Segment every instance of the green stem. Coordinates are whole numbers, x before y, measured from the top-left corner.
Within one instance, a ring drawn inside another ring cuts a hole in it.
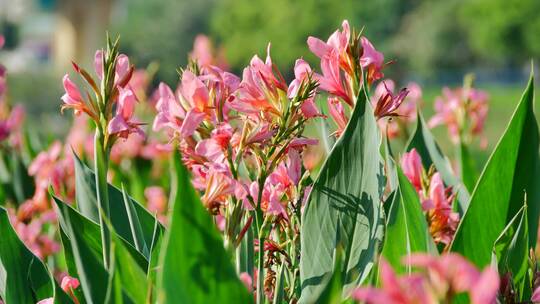
[[[262,226],[263,217],[262,212],[259,207],[255,213],[256,215],[256,220],[258,236],[259,245],[257,267],[258,271],[257,276],[257,295],[256,293],[257,304],[261,304],[264,303],[264,243],[265,239],[263,234],[261,230]]]
[[[105,268],[108,269],[110,260],[110,232],[107,225],[105,223],[105,218],[110,219],[110,213],[108,193],[107,175],[108,167],[108,157],[107,152],[104,146],[104,135],[100,128],[97,126],[94,141],[94,152],[96,192],[99,211],[99,217],[101,230],[101,234],[103,254],[103,260]]]

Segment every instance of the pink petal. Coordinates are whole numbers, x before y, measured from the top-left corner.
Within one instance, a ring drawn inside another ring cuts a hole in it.
[[[321,58],[330,51],[331,47],[329,46],[323,41],[315,37],[309,36],[307,42],[308,46],[311,52],[313,52],[317,57]]]
[[[479,279],[472,288],[471,293],[471,304],[481,304],[496,303],[496,300],[499,287],[499,276],[496,270],[495,270],[488,266],[482,273]]]
[[[116,115],[116,116],[112,118],[108,125],[108,132],[111,134],[115,134],[123,132],[128,131],[130,127],[129,126],[125,119],[120,115]]]
[[[100,79],[103,78],[103,51],[101,50],[97,50],[94,57],[94,68],[96,73]]]
[[[82,98],[78,88],[74,82],[70,80],[70,79],[67,73],[63,78],[63,83],[64,89],[66,93],[69,98],[70,102],[78,101],[82,100]]]
[[[208,89],[201,80],[194,75],[191,71],[185,71],[182,75],[182,80],[180,89],[183,97],[187,100],[191,107],[196,108],[199,112],[203,112],[208,104],[209,94]]]
[[[191,136],[193,134],[200,124],[204,119],[206,115],[207,114],[203,113],[193,110],[189,110],[184,120],[180,129],[180,134],[185,137]]]

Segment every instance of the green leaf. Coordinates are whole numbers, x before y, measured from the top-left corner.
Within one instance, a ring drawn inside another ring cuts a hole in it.
[[[382,256],[389,262],[396,271],[410,273],[412,268],[403,266],[402,258],[414,252],[425,252],[436,253],[437,249],[429,232],[427,223],[416,191],[398,166],[397,170],[399,185],[392,201],[387,203],[391,203],[390,211],[386,225],[385,238],[382,252]]]
[[[59,212],[59,221],[62,229],[67,237],[66,243],[68,240],[73,242],[73,236],[69,233],[72,231],[80,235],[78,235],[85,243],[86,248],[99,260],[103,259],[100,229],[99,225],[88,219],[70,206],[63,202],[58,197],[52,196],[58,208]],[[128,242],[122,238],[120,238],[123,244],[123,246],[129,250],[130,254],[137,262],[140,267],[144,269],[148,268],[148,262],[144,256],[139,252]],[[71,256],[74,256],[73,252],[65,251],[69,253],[66,256],[66,260],[68,267],[73,264],[69,260]],[[76,228],[73,230],[69,229],[72,226]]]
[[[151,254],[147,274],[149,284],[148,289],[148,293],[152,295],[153,302],[156,302],[156,292],[154,292],[155,286],[157,286],[157,275],[160,269],[159,264],[159,259],[162,241],[163,239],[163,229],[160,229],[157,222],[156,222],[151,250]]]
[[[130,206],[126,207],[125,201],[122,192],[117,188],[109,184],[109,192],[110,214],[113,227],[120,236],[136,248],[136,242],[133,236],[141,237],[137,241],[142,243],[140,251],[148,261],[150,253],[148,249],[151,245],[154,233],[155,217],[151,214],[140,204],[130,197],[129,198]],[[97,206],[95,180],[94,172],[85,165],[74,153],[76,186],[76,199],[78,207],[82,214],[96,223],[98,223],[99,219],[97,211]],[[163,227],[160,223],[158,228],[163,229]],[[134,221],[130,223],[130,218]]]
[[[471,155],[468,148],[464,143],[459,143],[459,153],[460,173],[461,179],[466,187],[468,191],[472,191],[476,183],[478,176],[476,169],[474,160]]]
[[[389,183],[389,190],[392,191],[396,190],[398,186],[398,179],[396,169],[396,165],[394,161],[393,162],[394,157],[389,140],[388,136],[385,136],[384,138],[383,153],[386,167],[385,170]]]
[[[133,258],[128,250],[124,246],[122,241],[112,232],[112,245],[111,250],[115,253],[110,255],[115,257],[115,265],[114,272],[115,278],[119,279],[122,287],[126,295],[132,299],[134,303],[145,303],[147,298],[147,279],[145,271],[138,264]]]
[[[277,279],[275,285],[274,295],[272,303],[275,304],[280,304],[284,302],[285,290],[284,291],[285,275],[284,277],[285,269],[285,265],[286,264],[282,263],[279,268]]]
[[[144,236],[137,213],[134,206],[131,202],[129,197],[124,188],[122,186],[122,192],[125,210],[126,210],[131,231],[134,242],[133,242],[135,247],[139,252],[143,253],[144,256],[149,257],[150,253],[144,239]]]
[[[195,190],[192,186],[188,173],[181,163],[177,169],[177,180],[178,198],[175,202],[170,220],[170,229],[166,232],[161,251],[161,272],[158,277],[158,303],[249,303],[253,302],[253,296],[249,294],[235,273],[229,254],[224,250],[222,238],[216,230],[210,216],[203,206]]]
[[[407,146],[407,152],[415,148],[419,154],[421,156],[424,168],[428,169],[433,164],[435,168],[440,174],[445,184],[452,187],[457,194],[460,215],[462,214],[467,210],[470,198],[468,191],[461,181],[456,177],[453,171],[449,160],[443,154],[426,124],[423,117],[419,111],[417,114],[417,127]]]
[[[494,246],[493,251],[497,259],[499,272],[502,276],[509,272],[512,274],[512,282],[517,288],[520,301],[525,301],[531,298],[531,289],[529,283],[530,279],[528,273],[529,244],[528,243],[529,236],[527,218],[527,206],[525,205],[515,216],[510,222],[497,239]]]
[[[66,263],[69,265],[75,265],[77,276],[80,281],[81,287],[87,304],[105,303],[106,298],[107,284],[109,276],[101,260],[101,240],[98,227],[91,228],[93,223],[82,216],[77,219],[77,212],[71,209],[69,206],[53,196],[59,211],[59,218],[63,232],[70,240],[63,240],[65,244],[69,243],[71,246],[70,255],[73,260]]]
[[[324,290],[333,272],[336,249],[341,248],[344,252],[341,273],[345,296],[353,288],[366,280],[372,268],[383,235],[383,214],[381,201],[386,182],[384,175],[384,168],[379,149],[381,141],[380,134],[371,106],[362,92],[346,129],[333,148],[331,153],[324,163],[308,199],[303,215],[301,230],[301,246],[300,273],[302,293],[300,303],[312,303]]]
[[[20,155],[18,155],[16,151],[13,151],[10,158],[11,175],[12,181],[13,193],[18,204],[21,204],[29,198],[33,196],[35,190],[35,186],[34,179],[28,175],[28,171],[22,160]]]
[[[8,304],[22,304],[29,303],[33,304],[45,298],[53,297],[54,293],[54,289],[53,282],[45,266],[20,240],[14,230],[9,221],[7,210],[0,206],[0,229],[1,233],[0,242],[0,297]]]
[[[538,182],[540,178],[539,161],[538,128],[533,111],[533,80],[532,75],[528,85],[514,113],[508,126],[490,157],[480,177],[472,195],[469,208],[462,218],[451,247],[452,251],[460,253],[480,267],[490,264],[493,245],[507,224],[517,213],[521,207],[526,193],[530,208],[528,215],[528,231],[537,231],[540,207]],[[529,246],[535,245],[536,240],[536,233],[529,233]]]

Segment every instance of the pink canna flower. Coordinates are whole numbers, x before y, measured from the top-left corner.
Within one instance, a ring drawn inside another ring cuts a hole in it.
[[[319,82],[319,87],[323,90],[329,93],[339,97],[344,101],[351,106],[353,106],[353,100],[352,93],[350,90],[350,81],[347,77],[343,78],[341,75],[339,63],[339,56],[336,50],[333,50],[321,59],[321,67],[322,75],[318,74],[314,74],[314,78]]]
[[[62,279],[61,283],[61,287],[65,292],[69,292],[70,290],[78,288],[80,284],[79,280],[76,278],[71,277],[68,275],[67,275]]]
[[[371,303],[376,304],[380,303],[397,304],[426,304],[437,303],[435,296],[429,288],[424,277],[415,274],[408,276],[398,277],[386,260],[381,260],[380,264],[381,288],[379,289],[371,287],[361,287],[353,292],[352,298],[358,301],[364,301],[369,304]]]
[[[489,303],[496,303],[496,297],[498,292],[500,281],[496,270],[488,266],[481,272],[476,269],[475,266],[459,255],[454,253],[445,253],[439,257],[426,254],[414,254],[404,259],[405,264],[423,269],[429,280],[430,286],[440,298],[445,299],[448,295],[452,295],[463,292],[469,293],[472,304]]]
[[[194,40],[194,44],[192,53],[190,53],[190,57],[196,61],[201,66],[208,66],[213,63],[212,46],[210,39],[204,35],[197,35]]]
[[[163,223],[166,219],[167,203],[167,197],[163,188],[158,186],[153,186],[145,188],[144,193],[145,197],[148,203],[147,207],[149,211],[153,213],[153,214],[157,214],[158,219]]]
[[[133,117],[135,109],[136,98],[132,90],[120,88],[119,91],[119,98],[116,111],[116,115],[110,120],[108,127],[108,132],[111,134],[116,134],[118,137],[127,139],[130,133],[136,133],[144,137],[144,133],[140,127],[141,123],[133,121]]]
[[[62,99],[64,103],[62,106],[62,110],[69,108],[74,109],[75,115],[79,115],[83,112],[87,113],[92,116],[84,101],[78,88],[74,82],[70,80],[67,73],[63,78],[63,84],[65,92],[61,99]]]
[[[399,107],[409,92],[407,88],[402,88],[397,95],[394,95],[392,91],[383,83],[386,90],[385,94],[381,95],[376,104],[374,111],[375,116],[379,119],[384,117],[393,116],[398,116],[397,111]]]
[[[270,56],[270,43],[267,50],[267,57],[264,63],[258,56],[254,56],[251,61],[249,66],[244,69],[242,81],[236,93],[229,101],[229,106],[233,109],[241,113],[246,114],[257,119],[262,116],[265,117],[269,115],[279,117],[282,113],[282,107],[281,98],[282,94],[287,92],[287,86],[282,77],[274,66]],[[277,77],[274,73],[274,69],[277,73]]]
[[[2,35],[0,35],[0,49],[2,49],[5,43],[5,37]]]
[[[243,273],[240,273],[239,277],[242,282],[248,290],[250,292],[252,292],[254,287],[253,285],[253,281],[250,275],[246,272],[241,272]]]
[[[302,59],[297,59],[296,61],[294,70],[295,78],[289,86],[288,92],[287,94],[289,98],[293,98],[297,96],[302,85],[305,84],[309,77],[312,72],[311,68],[307,62]],[[315,96],[311,96],[313,97],[304,100],[301,106],[301,111],[305,118],[311,118],[316,117],[321,115],[319,111],[314,102]]]
[[[74,290],[78,288],[80,284],[79,280],[76,278],[70,277],[69,275],[65,275],[67,276],[64,276],[61,282],[61,288],[71,297],[75,304],[78,304],[79,302],[75,295],[73,291]]]
[[[126,86],[130,79],[133,72],[133,68],[130,64],[128,56],[124,54],[120,54],[117,58],[115,69],[115,77],[114,84],[122,88]],[[103,79],[103,62],[104,58],[103,57],[104,53],[101,49],[95,52],[94,61],[94,65],[95,71],[99,78],[99,79]]]
[[[443,124],[447,126],[451,138],[454,143],[458,143],[460,140],[471,141],[470,137],[482,135],[483,128],[488,111],[488,95],[484,92],[473,88],[469,89],[460,88],[452,90],[444,87],[442,96],[437,97],[434,106],[436,114],[428,121],[428,126],[432,128]]]
[[[186,113],[184,109],[177,100],[172,90],[165,83],[160,83],[158,90],[158,100],[156,105],[157,115],[154,121],[153,128],[155,131],[159,130],[164,127],[167,127],[177,132],[179,132],[182,126],[182,123],[185,117]]]
[[[535,303],[540,302],[540,287],[536,287],[534,290],[533,295],[532,293],[531,301]]]
[[[214,106],[209,103],[209,94],[208,89],[203,82],[190,71],[183,71],[180,92],[184,99],[188,104],[187,108],[189,109],[186,114],[184,121],[180,129],[180,134],[183,136],[191,136],[206,116],[211,114],[211,110]]]
[[[352,60],[350,56],[347,52],[349,47],[350,35],[350,27],[348,21],[344,20],[342,24],[343,31],[336,30],[329,38],[326,43],[321,40],[317,38],[312,36],[308,37],[307,43],[309,48],[315,55],[321,59],[326,56],[333,51],[338,54],[339,62],[339,66],[343,69],[349,74],[352,74],[353,67],[352,66]]]
[[[367,38],[361,36],[361,44],[363,49],[363,53],[360,59],[360,64],[367,73],[367,79],[369,84],[370,84],[384,76],[381,71],[384,65],[384,57],[382,53],[378,52]]]
[[[225,156],[224,151],[226,150],[229,143],[233,135],[233,130],[230,125],[225,123],[212,131],[210,138],[201,140],[197,145],[195,149],[195,152],[200,155],[205,157],[209,160],[213,162],[221,162],[225,161]]]
[[[459,213],[452,211],[452,205],[453,195],[448,196],[441,177],[438,172],[432,176],[429,188],[429,197],[422,202],[424,209],[429,208],[428,213],[428,221],[430,225],[430,232],[436,242],[440,242],[446,244],[450,244],[459,222]]]
[[[332,134],[337,137],[341,136],[345,129],[347,125],[348,119],[344,111],[343,105],[339,101],[336,97],[330,97],[327,99],[329,114],[334,121],[337,125],[337,130]]]
[[[404,153],[401,160],[401,165],[404,173],[415,188],[418,192],[422,190],[422,174],[423,170],[422,161],[420,156],[414,147],[410,152]]]

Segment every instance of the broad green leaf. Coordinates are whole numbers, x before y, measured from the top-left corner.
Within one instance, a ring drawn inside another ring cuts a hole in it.
[[[427,252],[436,253],[437,250],[428,229],[428,225],[422,210],[418,196],[414,188],[398,166],[397,170],[399,185],[397,190],[391,202],[386,202],[391,204],[390,210],[386,224],[385,238],[382,252],[382,256],[389,262],[396,271],[410,273],[412,268],[403,266],[402,258],[415,252]]]
[[[53,196],[59,211],[59,218],[63,232],[69,239],[71,246],[70,254],[74,260],[67,265],[74,264],[77,270],[77,275],[87,304],[106,303],[107,284],[109,276],[103,265],[101,258],[101,241],[98,228],[98,232],[97,237],[90,227],[92,223],[88,219],[88,223],[84,222],[85,218],[80,215],[80,220],[70,218],[77,212],[71,212],[69,206]],[[67,240],[64,244],[68,243]]]
[[[136,249],[147,257],[149,257],[150,253],[148,248],[144,240],[144,236],[137,213],[134,206],[131,202],[128,195],[122,186],[122,192],[124,204],[125,209],[127,214],[131,232],[132,232],[133,242]]]
[[[527,206],[524,206],[515,216],[497,239],[494,246],[493,251],[497,259],[499,273],[503,275],[509,272],[512,274],[513,285],[517,287],[520,302],[530,299],[531,293],[530,280],[528,272],[529,245],[528,240]]]
[[[192,186],[189,175],[184,166],[180,165],[177,169],[178,197],[174,204],[170,220],[170,227],[165,235],[161,251],[161,271],[158,277],[158,303],[249,303],[253,301],[253,297],[242,284],[236,274],[229,255],[223,247],[223,240],[215,228],[210,216],[203,206],[195,190]]]
[[[490,157],[480,177],[472,195],[469,208],[464,215],[459,225],[452,245],[451,250],[462,254],[478,266],[483,267],[490,263],[492,249],[496,240],[508,223],[521,208],[526,193],[529,204],[528,221],[529,231],[537,231],[540,207],[538,181],[540,177],[539,163],[538,128],[533,111],[533,80],[532,75],[529,83],[512,117],[508,126]],[[536,233],[529,233],[529,245],[534,245],[536,241]]]
[[[162,241],[163,239],[163,229],[158,228],[159,223],[156,222],[152,244],[149,264],[147,272],[148,282],[148,289],[147,287],[148,292],[151,296],[154,303],[156,300],[156,296],[155,287],[157,284],[157,276],[158,272],[161,268],[159,266],[159,259]]]
[[[471,155],[468,148],[464,143],[459,143],[459,153],[460,173],[461,179],[468,191],[472,191],[476,183],[478,176],[474,160]]]
[[[111,249],[115,258],[115,265],[114,272],[115,278],[121,282],[121,285],[124,292],[135,303],[145,303],[147,296],[147,286],[148,288],[146,273],[138,264],[133,258],[128,250],[124,246],[123,242],[112,232],[112,245]]]
[[[130,197],[129,199],[131,207],[127,208],[136,212],[127,211],[122,191],[115,187],[109,184],[109,192],[110,214],[113,227],[120,236],[135,247],[135,241],[133,237],[134,234],[141,237],[143,242],[140,252],[149,260],[149,250],[153,236],[154,231],[155,217],[151,214],[141,205]],[[78,207],[82,214],[97,223],[99,222],[97,207],[95,180],[94,172],[90,169],[74,154],[76,186],[76,199]],[[132,227],[128,213],[132,213],[131,219],[138,219],[138,223],[133,224],[135,231],[132,231]],[[160,229],[164,228],[160,223]]]
[[[300,303],[311,303],[320,296],[333,273],[336,248],[342,248],[344,253],[341,273],[345,296],[353,288],[366,280],[372,268],[383,235],[383,214],[381,200],[386,183],[383,164],[379,149],[381,142],[380,133],[371,106],[362,92],[346,128],[322,167],[318,177],[314,184],[303,214],[301,230],[301,247],[300,272],[302,293]]]
[[[67,232],[70,232],[70,226],[77,227],[73,231],[76,233],[81,234],[79,236],[85,243],[86,248],[99,260],[103,259],[100,229],[99,225],[88,219],[70,206],[63,202],[58,197],[52,196],[60,212],[58,217],[61,227],[70,241],[73,242],[73,237]],[[143,269],[147,269],[148,265],[148,262],[143,255],[139,252],[129,243],[125,239],[120,238],[125,248],[129,251],[131,256],[136,260],[139,266]],[[66,261],[69,268],[70,265],[69,257],[73,256],[73,252],[71,252],[66,257]]]
[[[0,229],[1,233],[0,240],[0,297],[8,304],[22,304],[29,303],[33,304],[45,298],[53,297],[54,293],[53,282],[44,264],[24,245],[15,232],[9,221],[7,210],[0,206]]]
[[[28,175],[28,171],[22,160],[20,155],[18,155],[16,151],[13,151],[10,158],[11,176],[11,181],[13,189],[13,193],[18,204],[21,204],[29,198],[33,196],[35,190],[34,179]]]
[[[415,147],[422,159],[423,165],[426,170],[433,164],[435,168],[440,174],[445,184],[452,187],[457,194],[460,215],[462,214],[467,210],[470,198],[468,191],[461,181],[456,177],[453,171],[449,160],[443,154],[426,124],[423,117],[419,111],[417,114],[417,127],[407,146],[407,151],[411,151]]]
[[[385,167],[386,176],[389,182],[389,190],[394,191],[398,186],[398,179],[396,169],[396,165],[394,161],[393,162],[394,157],[389,140],[388,136],[385,136],[384,138],[383,153],[385,161]]]

